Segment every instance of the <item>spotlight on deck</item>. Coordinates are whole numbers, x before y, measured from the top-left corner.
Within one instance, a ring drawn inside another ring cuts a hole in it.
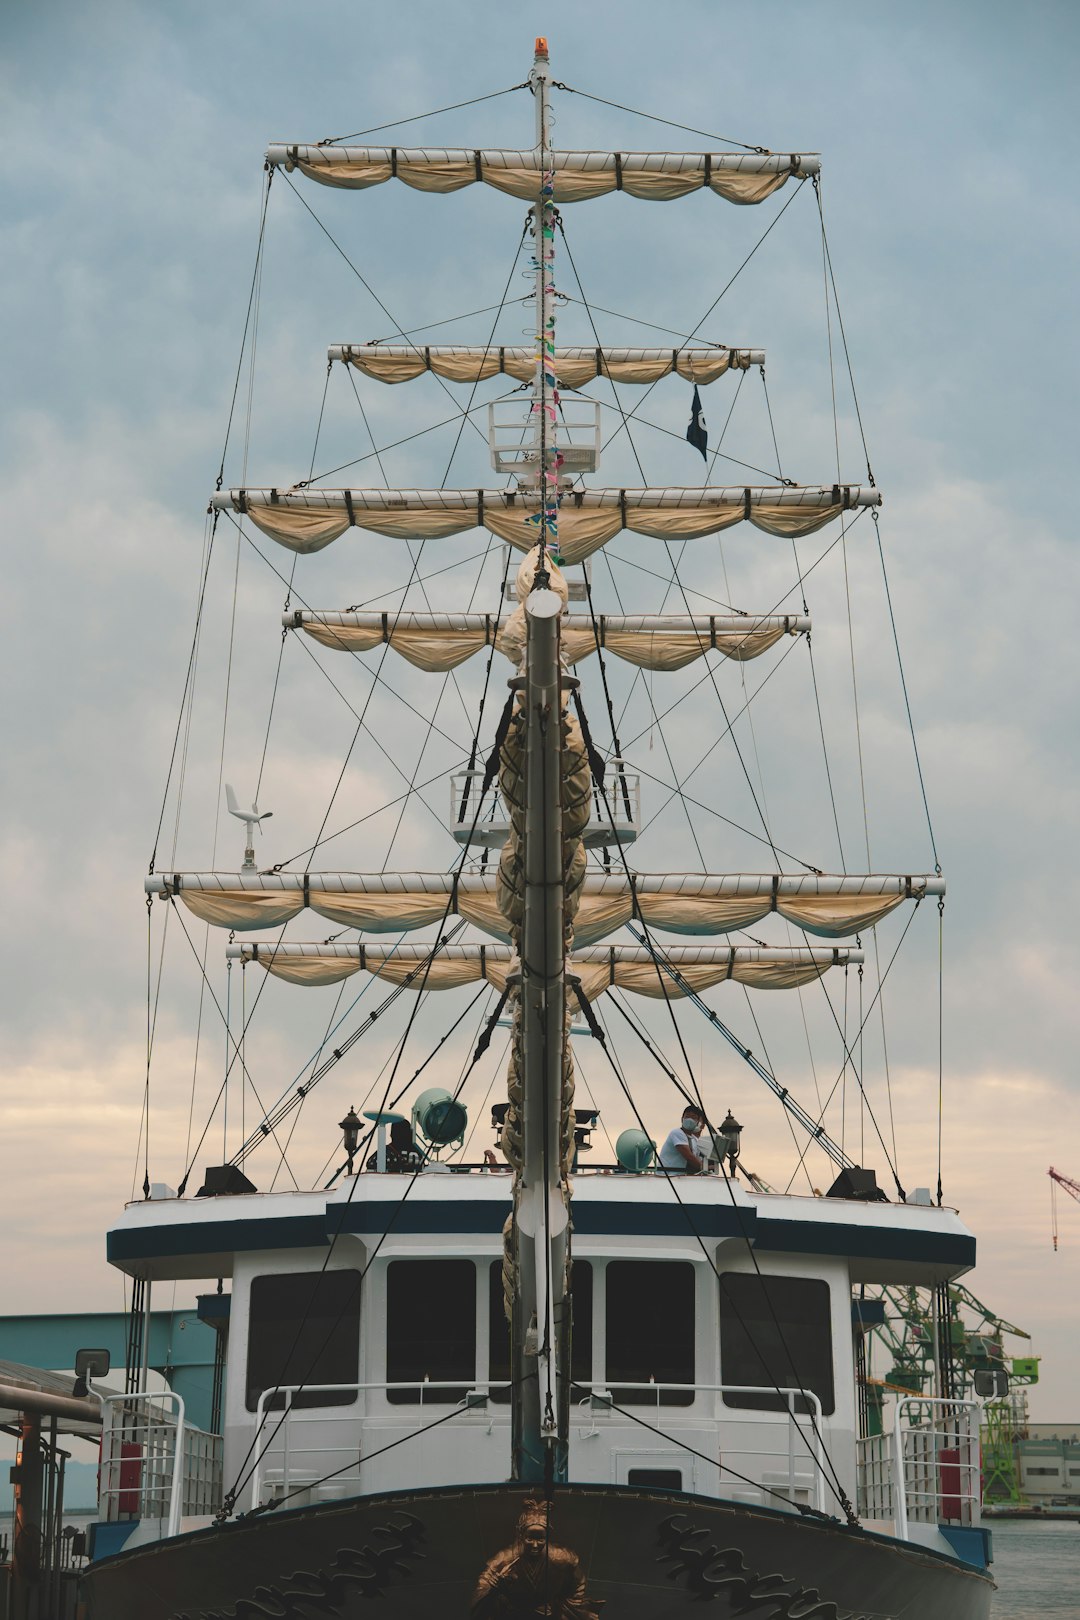
[[[628,1128],[618,1136],[615,1146],[616,1156],[619,1164],[626,1171],[633,1173],[641,1173],[650,1168],[656,1158],[656,1144],[639,1128]]]
[[[421,1094],[412,1107],[412,1123],[414,1134],[423,1139],[435,1153],[446,1147],[462,1145],[468,1121],[466,1106],[442,1088],[432,1088]]]

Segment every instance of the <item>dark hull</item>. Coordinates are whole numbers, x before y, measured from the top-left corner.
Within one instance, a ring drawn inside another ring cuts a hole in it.
[[[962,1564],[885,1538],[770,1510],[657,1491],[580,1486],[559,1488],[552,1514],[548,1574],[540,1580],[523,1576],[516,1526],[528,1491],[518,1485],[393,1493],[241,1520],[107,1559],[87,1570],[84,1593],[89,1620],[308,1620],[327,1616],[358,1620],[571,1620],[688,1620],[704,1599],[714,1620],[737,1615],[763,1620],[988,1620],[993,1584],[988,1576]]]

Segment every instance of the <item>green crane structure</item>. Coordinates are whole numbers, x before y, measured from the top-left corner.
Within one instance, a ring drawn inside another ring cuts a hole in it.
[[[1026,1403],[1022,1390],[1038,1381],[1039,1357],[1012,1355],[1004,1342],[1011,1337],[1031,1341],[1027,1331],[1001,1318],[962,1285],[956,1284],[941,1292],[937,1303],[938,1325],[935,1335],[935,1300],[932,1292],[911,1287],[882,1289],[873,1296],[882,1305],[881,1319],[867,1324],[865,1334],[867,1433],[881,1433],[883,1400],[887,1394],[927,1394],[935,1389],[940,1369],[943,1387],[958,1398],[991,1395],[984,1405],[983,1452],[983,1497],[987,1503],[1020,1503],[1017,1443],[1026,1422]],[[874,1377],[873,1365],[875,1349],[883,1353],[885,1370]]]

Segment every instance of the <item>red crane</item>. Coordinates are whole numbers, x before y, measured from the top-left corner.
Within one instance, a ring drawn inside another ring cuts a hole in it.
[[[1048,1171],[1051,1182],[1052,1220],[1052,1234],[1054,1251],[1058,1250],[1058,1228],[1056,1195],[1058,1185],[1080,1203],[1080,1183],[1063,1174],[1051,1166]]]

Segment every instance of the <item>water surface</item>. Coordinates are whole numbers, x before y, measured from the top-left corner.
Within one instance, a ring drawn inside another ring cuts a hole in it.
[[[994,1546],[993,1574],[999,1589],[994,1597],[992,1620],[1080,1620],[1080,1521],[1039,1522],[1035,1521],[1006,1522],[990,1520]]]

